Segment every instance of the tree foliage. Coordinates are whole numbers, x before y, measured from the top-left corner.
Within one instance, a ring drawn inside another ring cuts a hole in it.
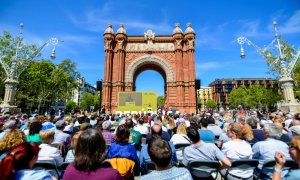
[[[217,103],[216,103],[212,100],[208,100],[205,105],[206,108],[211,109],[216,109],[217,107]]]
[[[72,111],[77,109],[78,107],[77,103],[73,101],[69,100],[66,102],[66,111],[68,112],[72,112]]]
[[[281,97],[278,93],[278,91],[271,89],[267,89],[261,86],[257,85],[253,85],[249,88],[244,87],[246,86],[241,86],[238,88],[232,90],[228,96],[229,106],[232,107],[238,107],[238,105],[242,105],[243,107],[250,108],[262,108],[262,107],[266,108],[273,107],[277,101],[281,99]]]
[[[157,99],[157,106],[164,107],[165,103],[165,99],[164,96],[158,96]]]

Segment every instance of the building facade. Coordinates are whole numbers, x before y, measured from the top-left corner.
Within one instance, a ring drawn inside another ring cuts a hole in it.
[[[224,79],[217,79],[208,85],[211,87],[211,92],[213,100],[217,103],[219,107],[224,107],[228,108],[228,95],[231,91],[232,89],[237,88],[243,85],[247,88],[251,87],[253,85],[259,85],[264,87],[268,89],[280,89],[280,87],[277,80],[268,78],[228,78]]]
[[[200,102],[198,100],[198,104],[199,102],[200,104],[200,109],[203,110],[205,109],[205,105],[208,100],[212,100],[212,91],[211,89],[213,88],[209,87],[202,87],[198,90],[197,91],[197,96],[200,101]]]
[[[91,84],[87,83],[83,77],[81,77],[76,81],[78,81],[78,85],[79,84],[77,88],[73,90],[73,96],[72,100],[78,104],[79,106],[83,95],[85,92],[90,93],[94,95],[97,93],[96,87],[92,86]]]

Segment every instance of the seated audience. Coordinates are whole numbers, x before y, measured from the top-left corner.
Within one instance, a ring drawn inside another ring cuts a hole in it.
[[[184,123],[180,123],[177,129],[177,133],[173,135],[170,141],[175,145],[178,144],[191,144],[191,142],[187,136],[186,133],[186,124]],[[177,149],[179,150],[176,150],[176,155],[178,160],[181,161],[183,158],[182,150],[181,149]]]
[[[274,160],[274,158],[275,152],[279,151],[283,153],[286,157],[288,159],[290,159],[290,156],[288,152],[288,148],[287,144],[279,140],[277,140],[281,137],[282,133],[282,129],[274,124],[268,123],[266,124],[265,124],[263,129],[266,138],[264,141],[260,141],[256,143],[252,146],[253,155],[253,159],[258,159],[259,161],[258,170],[261,170],[262,167],[265,162],[270,160]],[[262,171],[262,178],[271,178],[272,174],[272,170],[266,169]],[[286,171],[282,173],[282,177],[287,173]]]
[[[29,129],[29,133],[26,137],[27,142],[35,142],[39,144],[41,144],[41,140],[39,134],[40,131],[42,127],[42,123],[38,121],[36,121],[31,123],[30,122]]]
[[[139,165],[139,163],[136,150],[134,146],[130,143],[128,142],[129,140],[130,132],[126,125],[122,124],[124,125],[121,125],[117,128],[116,133],[115,142],[111,144],[108,150],[106,157],[114,169],[118,170],[119,173],[126,179],[128,179],[131,175],[134,169],[134,167]]]
[[[102,179],[119,180],[123,179],[119,173],[115,169],[111,168],[107,168],[101,167],[101,165],[105,157],[105,152],[106,148],[105,141],[99,131],[95,129],[88,129],[83,131],[79,137],[77,142],[74,162],[69,165],[64,173],[63,180],[81,180],[88,179],[93,180]]]
[[[295,180],[300,178],[300,136],[296,136],[292,137],[290,146],[289,147],[289,153],[292,158],[295,162],[295,167],[290,170],[289,171],[285,176],[284,179],[289,180]],[[274,168],[275,169],[274,171],[272,180],[281,180],[282,176],[281,175],[282,170],[286,161],[286,159],[285,155],[281,152],[276,152],[275,155],[276,164]]]
[[[165,179],[173,180],[180,179],[188,180],[192,180],[191,174],[190,173],[186,168],[182,168],[172,167],[171,163],[172,153],[171,147],[167,141],[156,135],[153,135],[149,141],[147,150],[151,159],[151,162],[153,162],[155,166],[155,170],[148,174],[141,177],[140,179],[143,180]]]
[[[53,143],[54,139],[54,131],[50,129],[42,131],[41,130],[39,134],[42,142],[43,143],[39,145],[40,149],[38,156],[38,160],[55,160],[57,166],[60,166],[63,162],[63,158],[58,148],[52,146],[51,144]]]
[[[133,143],[137,151],[138,150],[139,150],[141,146],[142,134],[140,132],[133,129],[133,121],[131,119],[127,119],[125,122],[126,127],[130,130],[130,134],[129,141],[131,143]]]
[[[207,127],[209,123],[209,122],[208,118],[201,118],[200,123],[201,130],[200,128],[198,131],[200,135],[200,139],[205,142],[207,142],[214,143],[215,141],[215,135],[212,131],[207,129]]]
[[[150,155],[149,157],[148,150],[148,144],[146,144],[142,147],[141,151],[140,160],[140,166],[142,171],[147,163],[151,162]],[[164,139],[162,136],[162,127],[160,125],[156,124],[154,124],[151,128],[151,136],[156,135],[157,135],[163,138]],[[170,146],[172,151],[172,155],[171,162],[173,165],[177,163],[176,149],[175,148],[173,144],[173,143],[168,141],[168,142]]]
[[[26,138],[24,133],[18,129],[13,129],[11,130],[6,132],[3,138],[3,139],[0,140],[0,160],[6,156],[9,152],[12,149],[16,146],[18,145],[26,142]]]
[[[77,131],[73,136],[71,142],[71,148],[67,153],[67,154],[65,158],[65,162],[73,162],[75,158],[75,150],[77,143],[79,137],[82,132],[83,131]]]
[[[134,130],[139,131],[137,132],[141,132],[140,133],[145,135],[149,133],[148,127],[144,125],[144,119],[143,118],[139,118],[138,123],[134,128]]]
[[[111,122],[109,121],[105,121],[103,122],[102,123],[102,135],[106,142],[106,145],[110,145],[113,141],[114,142],[115,135],[110,131],[111,127]],[[99,123],[101,123],[100,121]]]
[[[187,127],[187,135],[192,142],[192,145],[189,146],[184,149],[183,165],[188,166],[191,161],[203,160],[212,161],[221,161],[223,167],[230,167],[231,163],[229,159],[221,152],[215,144],[211,143],[205,143],[200,141],[200,136],[197,130],[193,128],[189,127],[188,129]]]
[[[253,137],[252,131],[250,126],[246,125],[244,125],[244,126],[239,123],[235,122],[236,123],[231,123],[228,128],[227,132],[228,136],[233,140],[224,143],[221,150],[230,161],[241,160],[252,159],[252,150],[250,144],[244,140],[243,139],[251,140]],[[228,170],[228,179],[233,179],[237,178],[244,179],[252,179],[253,174],[253,170],[246,170],[234,169],[232,170]]]
[[[207,129],[212,131],[213,132],[215,136],[220,136],[223,132],[221,128],[215,124],[215,121],[213,117],[208,117],[208,124]]]
[[[2,159],[0,166],[0,180],[10,180],[17,179],[15,180],[37,179],[41,179],[50,180],[55,179],[57,178],[51,176],[49,172],[45,170],[32,170],[34,164],[37,160],[39,149],[39,145],[36,143],[24,143],[14,147],[6,157]]]
[[[66,146],[68,146],[70,144],[71,140],[71,136],[68,134],[63,132],[63,131],[66,126],[67,125],[65,120],[59,120],[55,123],[57,130],[55,132],[54,142],[52,143],[57,144],[62,144]]]
[[[8,132],[14,129],[18,129],[20,126],[20,121],[14,118],[15,117],[10,117],[10,119],[5,122],[3,126],[4,128],[4,132],[3,130],[0,134],[0,140],[2,140],[7,132]]]
[[[248,121],[246,121],[248,125],[252,128],[253,138],[252,140],[248,141],[249,143],[254,144],[257,142],[265,140],[265,136],[263,130],[261,129],[257,129],[257,127],[258,123],[257,118],[253,117],[250,118],[246,120]]]

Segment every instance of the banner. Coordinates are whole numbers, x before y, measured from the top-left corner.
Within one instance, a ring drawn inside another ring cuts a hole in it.
[[[156,92],[119,92],[119,98],[118,107],[118,111],[123,111],[121,112],[128,111],[144,112],[153,111],[157,111],[157,99]]]

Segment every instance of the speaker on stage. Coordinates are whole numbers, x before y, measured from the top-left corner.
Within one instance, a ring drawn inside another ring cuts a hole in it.
[[[102,91],[102,81],[97,81],[97,89],[96,87],[97,91]]]
[[[195,89],[200,89],[201,83],[202,82],[198,79],[196,79],[195,82]]]

